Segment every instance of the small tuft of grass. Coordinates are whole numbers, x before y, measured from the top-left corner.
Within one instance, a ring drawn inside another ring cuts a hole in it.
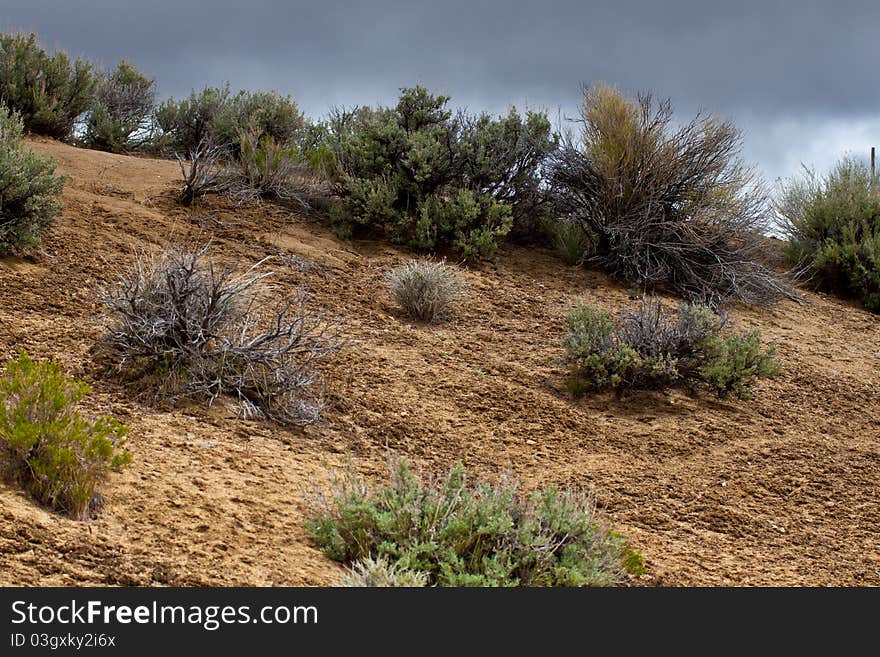
[[[401,266],[393,269],[386,275],[387,283],[395,300],[407,315],[421,321],[438,322],[449,318],[454,303],[460,296],[463,286],[459,276],[453,267],[442,261],[437,262],[428,260],[412,260]]]

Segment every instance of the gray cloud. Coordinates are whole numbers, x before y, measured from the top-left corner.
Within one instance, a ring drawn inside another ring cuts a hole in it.
[[[670,98],[683,115],[703,109],[731,117],[745,130],[745,151],[770,177],[789,174],[802,158],[824,167],[845,150],[866,150],[865,138],[880,142],[880,40],[880,3],[767,0],[716,3],[691,1],[496,2],[460,1],[291,2],[248,0],[121,2],[117,0],[2,0],[0,30],[35,30],[44,44],[112,64],[122,56],[158,78],[160,94],[181,96],[194,87],[230,81],[234,88],[272,88],[294,95],[307,112],[317,117],[333,104],[393,102],[398,87],[418,83],[452,95],[455,103],[498,111],[513,103],[571,113],[576,109],[580,84],[603,79],[630,93],[645,89]]]

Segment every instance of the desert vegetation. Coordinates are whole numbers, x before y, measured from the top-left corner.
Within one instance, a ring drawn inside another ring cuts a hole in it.
[[[65,377],[55,362],[36,362],[23,352],[5,364],[5,373],[0,378],[0,468],[4,475],[16,481],[37,500],[76,519],[87,519],[101,508],[102,498],[97,489],[112,470],[117,470],[128,464],[131,457],[125,446],[126,428],[110,416],[102,416],[93,420],[81,416],[77,409],[78,404],[91,390],[85,383]]]
[[[348,236],[366,232],[380,233],[395,242],[428,252],[451,247],[465,258],[488,258],[494,254],[500,241],[510,232],[517,218],[533,217],[543,201],[538,169],[555,146],[556,138],[545,114],[528,112],[523,116],[513,109],[505,117],[474,116],[448,109],[449,97],[432,95],[424,87],[402,88],[397,106],[335,111],[324,125],[313,160],[329,173],[337,201],[331,211],[338,233]]]
[[[728,319],[707,307],[695,304],[681,305],[673,319],[657,298],[643,298],[637,309],[621,312],[617,320],[607,311],[585,303],[574,305],[566,319],[567,331],[564,338],[565,360],[570,369],[569,388],[574,394],[612,389],[619,395],[629,389],[665,389],[676,385],[705,386],[721,397],[732,396],[749,398],[755,379],[776,375],[780,367],[773,347],[762,348],[759,330],[740,333],[727,331]]]
[[[155,78],[149,78],[123,59],[113,72],[100,72],[96,77],[94,100],[88,114],[82,140],[85,147],[117,153],[132,151],[149,144],[153,137],[151,117],[155,104]]]
[[[23,125],[19,115],[0,104],[0,255],[24,250],[38,244],[42,232],[50,225],[61,206],[58,200],[65,182],[65,177],[56,174],[56,161],[38,156],[23,145]]]
[[[865,163],[846,157],[824,177],[807,170],[801,177],[792,179],[783,185],[776,205],[786,237],[786,254],[805,284],[861,300],[867,309],[880,313],[880,176],[873,175]]]
[[[91,107],[94,97],[95,81],[92,64],[81,59],[73,61],[62,51],[57,51],[50,55],[38,43],[35,34],[0,34],[0,99],[20,115],[26,131],[59,139],[70,138],[77,120]]]
[[[314,541],[330,558],[354,566],[350,579],[373,584],[412,586],[425,584],[443,586],[602,586],[620,583],[628,572],[639,572],[642,567],[641,557],[603,523],[588,494],[549,487],[525,496],[511,480],[495,485],[482,481],[469,482],[463,467],[457,466],[441,479],[422,482],[405,460],[391,462],[390,484],[374,492],[350,469],[337,479],[331,496],[314,493],[307,500],[313,511],[308,527]]]
[[[673,441],[685,425],[694,446],[729,425],[771,428],[781,443],[801,417],[780,407],[847,391],[842,424],[812,415],[830,446],[807,457],[835,462],[814,479],[838,474],[836,435],[872,434],[873,352],[859,346],[832,352],[824,338],[805,346],[793,318],[810,318],[808,307],[778,301],[801,300],[795,285],[832,292],[880,313],[880,181],[863,163],[847,158],[824,177],[810,172],[785,184],[774,199],[740,156],[741,136],[732,122],[704,114],[679,122],[669,103],[646,94],[632,99],[601,83],[587,88],[573,132],[551,124],[545,112],[471,113],[420,86],[402,88],[394,106],[336,108],[317,121],[305,116],[293,98],[275,92],[206,87],[182,99],[162,99],[156,81],[124,60],[109,70],[41,48],[33,35],[0,35],[0,324],[7,356],[26,344],[31,353],[81,365],[100,398],[51,360],[39,362],[22,352],[7,363],[0,379],[0,472],[38,502],[78,520],[96,516],[111,472],[130,465],[126,427],[107,414],[91,419],[83,409],[112,409],[134,429],[186,428],[184,449],[195,465],[211,459],[194,451],[231,427],[219,471],[240,454],[251,485],[290,449],[358,453],[401,445],[439,477],[419,477],[404,459],[393,461],[388,482],[376,487],[350,471],[338,476],[331,493],[308,492],[308,534],[324,555],[345,566],[344,586],[600,586],[620,584],[643,570],[642,559],[596,510],[591,494],[542,484],[589,480],[605,486],[605,503],[645,536],[680,519],[644,523],[630,483],[607,475],[619,456],[675,456],[638,471],[655,476],[654,492],[689,486],[671,464],[687,450]],[[713,490],[718,467],[686,495],[723,511],[702,520],[720,543],[726,523],[745,524]],[[822,304],[823,331],[846,308],[845,329],[873,335],[857,309],[804,292],[810,303]],[[469,479],[458,459],[478,468],[510,458],[525,484]],[[79,178],[68,190],[63,229],[36,248],[58,214],[66,177],[35,151],[54,155]],[[774,261],[767,235],[774,212],[784,233],[784,266]],[[236,415],[221,422],[199,405],[229,406]],[[71,155],[70,145],[137,156]],[[302,523],[282,476],[284,513]],[[693,545],[690,529],[653,545]],[[151,178],[127,188],[115,167]],[[752,456],[753,444],[735,444],[724,457]],[[343,368],[334,357],[352,341],[357,351]],[[766,498],[776,494],[780,473],[769,469]],[[285,527],[276,503],[265,526]],[[813,363],[809,384],[800,383],[804,362]],[[202,494],[165,482],[174,495]],[[750,546],[767,543],[765,522]],[[702,512],[681,496],[682,514]],[[355,315],[344,331],[336,317]],[[625,296],[638,302],[613,312]]]
[[[447,319],[450,315],[454,304],[461,294],[463,287],[460,277],[453,267],[442,261],[438,262],[423,259],[410,261],[389,271],[386,277],[387,284],[395,300],[407,316],[420,320],[430,322],[438,322]]]
[[[110,326],[102,344],[121,373],[142,383],[152,380],[159,396],[169,398],[194,398],[212,403],[222,397],[232,397],[245,417],[265,418],[284,424],[307,425],[319,420],[323,407],[318,363],[334,354],[342,346],[338,328],[313,311],[304,291],[271,307],[261,296],[261,286],[268,275],[256,273],[255,266],[242,273],[208,259],[209,245],[190,249],[173,247],[158,256],[137,261],[132,269],[121,274],[118,282],[105,296]]]
[[[762,237],[768,225],[767,200],[759,180],[738,158],[740,135],[732,123],[710,116],[698,116],[680,127],[674,127],[671,105],[645,94],[633,102],[611,87],[597,85],[584,90],[579,133],[569,137],[553,157],[549,176],[560,214],[580,224],[592,240],[590,259],[626,284],[650,291],[658,287],[672,290],[686,299],[713,305],[734,299],[764,306],[791,293],[779,275],[762,263]]]

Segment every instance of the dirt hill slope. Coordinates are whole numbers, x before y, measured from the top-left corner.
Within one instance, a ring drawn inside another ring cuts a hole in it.
[[[507,247],[496,266],[470,266],[465,275],[470,290],[452,322],[435,327],[400,319],[383,287],[383,273],[412,255],[378,242],[341,243],[326,229],[269,206],[239,209],[214,201],[188,213],[172,202],[178,171],[174,162],[114,156],[37,140],[33,149],[56,157],[69,180],[59,221],[34,259],[0,258],[0,357],[24,348],[40,358],[56,357],[68,371],[93,383],[89,411],[114,413],[129,426],[133,465],[104,488],[107,504],[98,521],[74,522],[42,509],[15,488],[0,483],[0,585],[142,584],[317,585],[333,583],[340,569],[306,542],[300,498],[302,487],[326,481],[326,466],[341,463],[349,453],[368,476],[382,476],[389,448],[433,472],[457,461],[490,478],[510,469],[530,487],[551,483],[591,485],[600,505],[646,559],[648,571],[641,583],[670,585],[819,584],[880,584],[880,318],[839,300],[810,294],[806,305],[783,303],[769,312],[737,307],[733,314],[736,324],[761,327],[766,339],[777,343],[786,368],[781,378],[762,384],[754,402],[724,402],[681,394],[640,393],[619,401],[606,395],[573,402],[562,390],[559,337],[566,307],[577,295],[613,308],[628,303],[626,291],[599,274],[565,266],[550,254]],[[99,377],[90,349],[102,329],[96,292],[140,250],[191,237],[214,238],[216,255],[248,265],[268,256],[280,291],[306,285],[327,314],[343,319],[353,346],[325,372],[333,405],[324,422],[303,432],[239,419],[226,407],[165,408]]]

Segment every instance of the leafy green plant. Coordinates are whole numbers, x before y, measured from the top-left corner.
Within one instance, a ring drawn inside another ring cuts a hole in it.
[[[386,277],[387,283],[396,301],[408,316],[424,321],[433,322],[444,320],[449,317],[452,306],[461,293],[462,284],[456,271],[443,261],[437,262],[426,260],[412,260],[389,271]]]
[[[35,34],[0,34],[0,99],[21,116],[25,128],[28,132],[66,140],[71,134],[77,119],[89,109],[92,103],[95,83],[91,64],[80,59],[72,62],[66,53],[57,51],[50,55],[38,45]]]
[[[323,125],[315,146],[306,156],[313,170],[325,174],[339,200],[330,215],[345,233],[380,232],[394,241],[426,252],[452,247],[468,258],[488,258],[494,254],[501,239],[511,230],[516,216],[534,211],[544,198],[539,182],[539,166],[557,144],[545,114],[528,112],[524,118],[514,110],[504,117],[470,116],[463,112],[454,115],[448,107],[449,97],[431,95],[424,87],[403,88],[397,105],[393,108],[379,107],[337,112]]]
[[[570,265],[575,265],[581,263],[592,247],[592,240],[581,224],[565,218],[548,220],[545,224],[545,229],[553,246],[564,262]]]
[[[787,237],[786,255],[799,271],[802,280],[818,288],[861,299],[867,309],[880,313],[880,176],[873,176],[865,163],[846,157],[826,176],[820,177],[810,171],[800,178],[792,179],[783,185],[776,209]]]
[[[662,389],[682,384],[707,386],[720,397],[731,395],[741,398],[749,398],[755,379],[777,375],[781,366],[775,359],[775,347],[762,348],[759,330],[736,334],[726,332],[727,320],[707,307],[693,304],[679,306],[676,318],[670,318],[658,300],[643,299],[637,310],[624,312],[615,320],[608,311],[586,304],[578,304],[570,310],[566,320],[567,331],[564,338],[565,362],[570,368],[568,387],[575,396],[590,391],[613,390],[619,395],[629,389]]]
[[[307,526],[314,541],[330,558],[347,564],[367,560],[382,560],[397,572],[424,574],[428,584],[443,586],[600,586],[618,584],[626,578],[625,562],[635,567],[641,564],[620,536],[610,531],[597,516],[591,499],[586,494],[549,487],[526,496],[510,481],[495,486],[484,482],[469,483],[462,467],[456,466],[443,479],[422,483],[404,460],[391,464],[391,482],[374,492],[351,470],[337,481],[331,498],[319,495],[309,501],[312,514]]]
[[[262,134],[259,128],[253,126],[247,130],[242,130],[239,135],[238,161],[227,171],[226,182],[227,194],[241,203],[258,202],[262,199],[267,198],[279,201],[296,203],[303,207],[307,205],[304,199],[307,187],[304,180],[304,173],[307,166],[296,147],[279,145],[269,134]]]
[[[98,75],[95,93],[95,102],[87,118],[85,130],[82,140],[84,145],[90,148],[117,153],[122,153],[147,141],[151,135],[149,131],[149,121],[155,105],[155,78],[149,78],[123,59],[114,72],[103,72]]]
[[[18,358],[7,362],[5,374],[0,379],[0,465],[40,502],[79,519],[86,519],[100,504],[101,499],[96,487],[106,479],[109,470],[118,470],[130,462],[131,456],[125,447],[126,428],[108,415],[94,420],[85,419],[76,411],[76,405],[91,391],[85,383],[65,377],[55,362],[35,362],[23,351]]]
[[[781,364],[775,359],[776,351],[775,345],[762,349],[760,331],[755,330],[739,335],[731,335],[721,338],[713,337],[706,346],[708,353],[707,361],[700,369],[700,379],[714,390],[719,397],[731,395],[740,398],[749,398],[752,392],[750,383],[758,378],[777,376],[781,369]]]
[[[23,147],[23,126],[19,116],[0,104],[0,255],[29,248],[38,244],[42,231],[50,225],[61,206],[57,201],[67,177],[55,174],[56,162],[50,158],[44,158]]]
[[[206,143],[221,145],[230,145],[237,135],[238,119],[232,96],[228,85],[222,88],[208,87],[199,92],[193,91],[188,98],[177,101],[171,98],[160,104],[154,113],[154,119],[161,134],[159,138],[169,150],[185,154],[197,150]]]

